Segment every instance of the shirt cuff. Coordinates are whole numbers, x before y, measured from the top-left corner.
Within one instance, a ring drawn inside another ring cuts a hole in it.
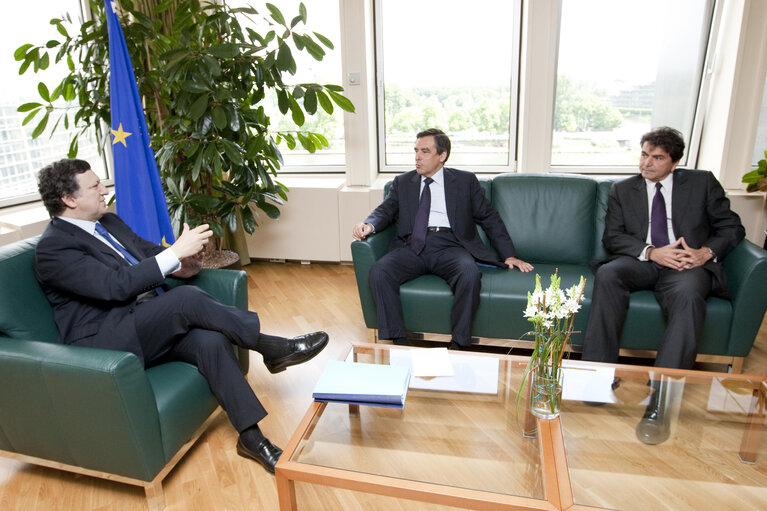
[[[180,261],[170,247],[169,247],[155,257],[160,270],[164,277],[180,269],[181,265]]]
[[[640,254],[638,258],[641,261],[648,261],[647,254],[648,249],[653,246],[651,245],[647,245]]]

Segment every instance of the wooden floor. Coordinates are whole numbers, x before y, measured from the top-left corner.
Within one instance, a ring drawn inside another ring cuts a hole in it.
[[[250,309],[259,312],[263,332],[288,336],[323,329],[330,334],[330,346],[314,360],[273,376],[264,368],[259,354],[252,354],[249,380],[270,414],[260,425],[273,442],[284,446],[311,401],[311,390],[327,360],[337,358],[345,352],[349,343],[370,340],[370,333],[364,326],[352,267],[347,265],[256,262],[248,266]],[[235,451],[236,433],[223,414],[181,461],[165,480],[164,486],[168,510],[277,510],[277,493],[274,479],[255,463],[239,457]],[[132,511],[146,509],[143,489],[127,485],[35,466],[0,458],[0,510],[89,510]],[[296,484],[300,509],[325,510],[433,510],[446,508],[300,484]],[[754,347],[744,365],[744,373],[767,375],[767,321],[764,321]]]

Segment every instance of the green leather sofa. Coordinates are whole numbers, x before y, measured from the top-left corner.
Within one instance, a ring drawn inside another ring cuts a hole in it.
[[[582,274],[587,280],[583,307],[576,317],[574,328],[578,331],[572,338],[574,351],[580,349],[590,309],[593,283],[589,262],[607,256],[601,242],[609,190],[615,179],[598,179],[577,175],[535,174],[504,174],[480,181],[486,194],[505,222],[521,259],[535,264],[532,274],[482,267],[482,283],[480,304],[473,325],[472,334],[480,344],[529,347],[529,336],[523,337],[531,325],[522,316],[528,292],[534,288],[535,273],[541,274],[544,286],[557,268],[564,287],[574,285]],[[727,363],[737,372],[751,348],[767,308],[767,251],[744,239],[725,259],[731,301],[712,297],[708,299],[705,333],[699,348],[699,360]],[[406,327],[413,337],[434,338],[450,334],[449,310],[453,299],[448,285],[435,275],[424,275],[401,286],[401,297]],[[666,322],[651,290],[632,293],[628,316],[620,341],[622,353],[652,357],[657,350]],[[374,262],[386,253],[395,229],[391,226],[365,240],[352,242],[352,255],[363,314],[367,327],[377,329],[377,317],[368,279],[369,271]]]
[[[37,237],[0,248],[0,388],[0,456],[142,486],[146,489],[150,510],[164,507],[161,481],[221,410],[207,382],[192,365],[181,362],[166,363],[145,370],[137,357],[132,353],[59,344],[51,307],[36,280],[34,272],[34,253]],[[197,277],[184,282],[201,287],[224,303],[247,309],[247,278],[243,271],[203,270]],[[243,374],[248,371],[248,357],[246,351],[238,353]]]

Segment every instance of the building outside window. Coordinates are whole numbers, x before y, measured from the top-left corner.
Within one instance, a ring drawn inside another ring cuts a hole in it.
[[[15,111],[22,104],[28,102],[39,102],[38,83],[42,81],[49,85],[55,84],[66,72],[66,64],[37,73],[27,72],[19,77],[18,71],[21,63],[14,60],[13,51],[24,43],[39,45],[57,36],[56,28],[48,23],[51,18],[62,17],[67,11],[75,22],[81,18],[81,9],[79,0],[35,0],[34,9],[22,2],[11,2],[3,5],[4,12],[0,20],[0,67],[5,77],[0,104],[0,205],[8,205],[38,199],[36,173],[44,166],[56,160],[66,157],[69,148],[71,133],[60,125],[52,137],[46,132],[35,140],[31,135],[41,116],[22,127],[22,122],[28,114]],[[98,175],[106,180],[107,176],[103,159],[98,153],[94,138],[86,139],[80,138],[78,158],[87,160]],[[50,125],[54,123],[58,116],[55,112],[51,116]],[[59,105],[64,108],[63,100]]]
[[[633,3],[610,0],[563,0],[562,5],[551,166],[572,167],[581,172],[583,167],[629,166],[632,170],[637,164],[638,144],[642,134],[655,127],[666,125],[682,131],[689,147],[698,101],[713,10],[713,2],[698,0],[651,0]],[[688,160],[685,153],[682,164]]]
[[[413,166],[413,144],[418,131],[436,126],[450,135],[452,146],[450,165],[479,171],[513,171],[515,162],[516,115],[519,51],[520,1],[486,0],[473,3],[460,0],[382,0],[375,3],[376,29],[379,138],[380,142],[381,170],[401,171],[404,166]]]

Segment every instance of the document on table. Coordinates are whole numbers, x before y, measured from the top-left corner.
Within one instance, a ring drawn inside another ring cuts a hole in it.
[[[590,365],[580,365],[569,361],[567,366],[563,367],[562,398],[566,400],[571,400],[608,403],[616,403],[617,399],[614,394],[612,388],[614,377],[615,369],[611,367],[597,367]]]
[[[415,377],[427,377],[450,376],[455,375],[454,371],[447,348],[412,348],[410,352],[412,364],[412,375]]]
[[[364,405],[403,408],[405,403],[410,377],[410,368],[405,366],[358,363],[345,361],[331,360],[327,364],[314,389],[313,396],[314,400]]]
[[[446,350],[454,375],[427,377],[414,377],[410,379],[410,388],[417,389],[494,394],[498,394],[499,359],[494,357],[460,354]],[[391,350],[389,353],[391,365],[401,365],[411,368],[415,372],[415,362],[422,353],[416,354],[414,359],[414,352],[422,351],[430,352],[436,349],[415,348],[403,350]],[[444,356],[437,353],[436,357]]]

